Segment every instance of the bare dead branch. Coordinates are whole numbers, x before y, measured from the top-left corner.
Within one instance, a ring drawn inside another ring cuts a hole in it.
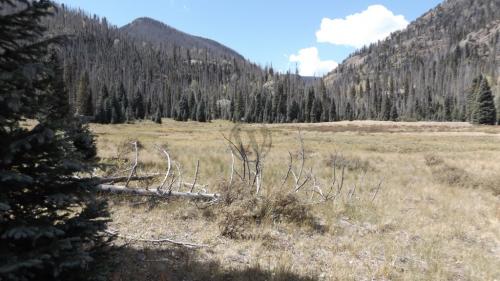
[[[158,174],[154,174],[142,176],[134,176],[129,178],[128,176],[114,177],[98,178],[94,180],[98,183],[107,183],[122,182],[127,180],[134,181],[147,180],[152,179],[160,175],[159,172]]]
[[[138,163],[138,148],[137,141],[136,141],[131,144],[134,146],[135,154],[135,158],[134,163],[131,168],[130,173],[127,180],[125,184],[125,187],[128,187],[128,185],[133,175],[136,174],[136,170]]]
[[[297,187],[300,181],[302,175],[305,162],[305,153],[304,144],[300,129],[299,130],[298,132],[301,149],[301,164],[299,172],[297,177],[296,178],[296,189],[298,189]]]
[[[133,237],[127,236],[122,235],[115,231],[108,230],[104,230],[105,233],[111,236],[119,237],[119,238],[131,241],[143,242],[158,243],[169,243],[188,248],[197,248],[208,247],[208,245],[201,244],[197,244],[189,242],[176,241],[168,238],[150,239],[137,238]]]
[[[178,173],[178,186],[177,190],[180,191],[182,184],[183,186],[182,177],[182,171],[180,167],[180,164],[178,162],[174,162],[175,165]]]
[[[293,158],[291,153],[288,151],[289,156],[289,160],[288,169],[286,174],[281,184],[282,187],[286,182],[289,176],[292,169],[293,162]]]
[[[230,148],[231,156],[232,160],[231,167],[230,179],[229,186],[231,186],[233,182],[233,178],[235,170],[234,167],[235,163],[235,159],[233,151]]]
[[[169,153],[164,149],[158,146],[156,146],[157,149],[164,154],[167,160],[167,171],[165,175],[164,179],[161,184],[160,187],[160,189],[162,189],[164,188],[170,174],[171,166],[171,159]]]
[[[375,192],[372,197],[371,201],[372,203],[375,199],[380,189],[384,179],[381,179],[377,187]]]
[[[198,176],[199,168],[199,160],[197,160],[196,170],[195,173],[194,180],[191,187],[190,192],[193,192],[194,188],[195,188]]]

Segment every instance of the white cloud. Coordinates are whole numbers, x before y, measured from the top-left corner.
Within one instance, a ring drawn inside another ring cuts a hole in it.
[[[339,65],[335,61],[329,60],[322,61],[319,56],[318,51],[316,47],[310,47],[299,50],[298,54],[289,56],[289,61],[294,62],[298,64],[299,74],[303,76],[320,76],[332,70]]]
[[[320,29],[316,33],[317,42],[336,44],[334,45],[345,45],[359,48],[387,37],[392,32],[405,28],[408,24],[408,22],[403,15],[395,15],[383,5],[371,5],[364,11],[347,16],[343,19],[339,18],[334,19],[322,18]]]

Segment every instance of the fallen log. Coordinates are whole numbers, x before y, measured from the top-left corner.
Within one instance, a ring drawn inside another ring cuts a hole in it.
[[[95,185],[95,189],[106,192],[128,194],[142,196],[150,196],[167,198],[172,197],[182,197],[190,199],[213,200],[217,200],[221,195],[214,193],[189,192],[169,191],[159,191],[158,188],[145,189],[137,188],[130,188],[123,186],[116,185],[98,184],[100,185]]]
[[[105,178],[97,178],[94,180],[98,183],[102,183],[119,182],[123,182],[128,180],[135,181],[146,180],[153,179],[159,176],[161,174],[151,174],[153,175],[138,176],[134,176],[129,178],[128,176],[111,177]]]

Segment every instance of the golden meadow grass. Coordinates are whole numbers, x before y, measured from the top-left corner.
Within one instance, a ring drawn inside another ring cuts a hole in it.
[[[331,157],[338,152],[351,163],[346,172],[346,191],[357,183],[357,191],[350,200],[346,195],[333,202],[309,205],[305,211],[319,227],[298,223],[286,216],[302,217],[299,211],[276,207],[280,199],[262,200],[252,205],[224,208],[217,205],[203,208],[193,202],[178,200],[162,201],[111,196],[112,228],[128,236],[146,238],[167,238],[211,245],[197,250],[186,250],[167,245],[133,243],[117,257],[118,264],[113,275],[113,280],[346,280],[500,280],[500,163],[500,128],[471,126],[465,123],[441,123],[431,122],[401,123],[366,121],[332,123],[266,125],[272,135],[272,147],[264,159],[263,198],[272,198],[291,191],[291,182],[281,188],[281,181],[287,171],[289,152],[296,156],[299,152],[298,129],[302,133],[307,157],[306,167],[313,170],[319,181],[327,181],[332,174]],[[178,122],[165,119],[162,125],[146,122],[117,125],[90,125],[91,129],[97,136],[98,153],[103,163],[115,163],[120,151],[119,147],[130,140],[139,140],[143,147],[140,152],[141,170],[164,172],[166,165],[164,158],[152,147],[156,144],[165,146],[182,167],[184,180],[192,183],[196,161],[200,161],[199,184],[207,184],[210,192],[223,192],[223,182],[229,178],[231,157],[223,135],[228,136],[235,124],[216,120],[212,123]],[[243,235],[238,237],[223,236],[225,227],[232,224]],[[240,125],[242,130],[259,130],[261,125]],[[375,199],[371,201],[376,185],[382,179],[383,183]],[[260,219],[239,224],[249,217]],[[364,185],[358,185],[365,171]],[[300,193],[306,203],[305,192]],[[281,214],[284,219],[275,219]]]

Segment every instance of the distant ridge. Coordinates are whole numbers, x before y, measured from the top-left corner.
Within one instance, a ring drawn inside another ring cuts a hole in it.
[[[232,57],[240,59],[244,59],[243,56],[230,48],[210,39],[192,35],[186,33],[178,30],[164,23],[148,17],[142,17],[136,19],[130,23],[120,28],[120,30],[137,39],[150,42],[154,44],[163,44],[171,47],[176,46],[192,50],[192,49],[196,49],[199,51],[205,50],[214,55],[221,57]]]

